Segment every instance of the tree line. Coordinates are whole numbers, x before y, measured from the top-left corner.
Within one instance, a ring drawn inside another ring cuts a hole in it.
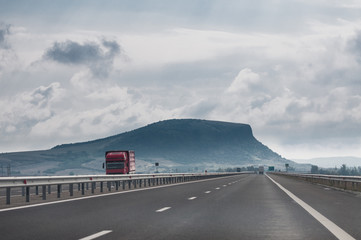
[[[229,167],[224,169],[223,168],[219,168],[219,169],[215,171],[217,172],[237,172],[239,169],[241,172],[246,171],[258,171],[258,167],[250,166],[246,166],[248,167],[232,167],[234,168]]]
[[[342,164],[340,168],[334,167],[336,168],[331,168],[323,169],[325,168],[320,168],[316,165],[312,165],[311,168],[311,173],[314,174],[336,175],[355,176],[361,176],[361,166],[357,167],[349,167],[345,165],[347,164]]]

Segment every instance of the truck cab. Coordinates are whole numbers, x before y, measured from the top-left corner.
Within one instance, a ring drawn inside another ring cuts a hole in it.
[[[128,150],[119,150],[115,151],[107,151],[105,154],[105,163],[103,166],[105,165],[106,174],[124,174],[135,173],[135,155],[134,151]]]

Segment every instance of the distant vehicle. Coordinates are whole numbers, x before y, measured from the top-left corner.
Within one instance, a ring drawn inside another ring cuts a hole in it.
[[[264,166],[259,166],[259,172],[258,170],[259,174],[264,174]]]
[[[135,173],[135,155],[134,151],[122,150],[118,150],[120,151],[107,151],[105,154],[105,166],[106,174],[126,174]],[[103,169],[104,167],[104,162],[103,164]]]

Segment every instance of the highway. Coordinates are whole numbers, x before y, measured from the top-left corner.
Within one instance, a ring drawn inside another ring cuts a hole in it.
[[[331,189],[325,187],[274,175],[269,175],[275,182],[265,175],[247,174],[242,175],[169,185],[134,190],[76,200],[66,201],[53,204],[9,210],[0,210],[0,238],[4,240],[11,239],[97,239],[101,240],[110,239],[319,239],[361,239],[361,195]],[[307,204],[320,215],[332,223],[333,225],[324,220],[322,224],[306,209],[279,187],[276,182]]]

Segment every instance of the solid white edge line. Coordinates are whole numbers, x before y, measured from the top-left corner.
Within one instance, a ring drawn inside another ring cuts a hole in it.
[[[90,240],[100,237],[109,233],[113,231],[111,230],[106,230],[99,232],[89,236],[79,239],[80,240]]]
[[[162,212],[170,209],[172,207],[166,207],[156,210],[156,212]]]
[[[281,185],[266,174],[266,176],[282,190],[297,203],[305,210],[310,214],[325,227],[334,235],[339,239],[342,240],[355,240],[355,238],[354,238],[330,220],[328,219],[316,210],[296,196]]]
[[[132,192],[143,191],[161,188],[171,187],[179,185],[190,184],[202,182],[209,181],[237,176],[240,176],[238,175],[234,175],[232,176],[227,176],[223,177],[206,179],[202,180],[197,180],[189,182],[185,182],[173,184],[156,186],[148,187],[147,188],[135,189],[125,191],[117,192],[105,193],[97,195],[94,195],[76,198],[61,200],[50,202],[41,203],[29,205],[15,207],[0,209],[0,213],[3,212],[23,209],[35,207],[50,205],[67,202],[83,200],[86,199],[103,197],[113,195],[123,194]]]

